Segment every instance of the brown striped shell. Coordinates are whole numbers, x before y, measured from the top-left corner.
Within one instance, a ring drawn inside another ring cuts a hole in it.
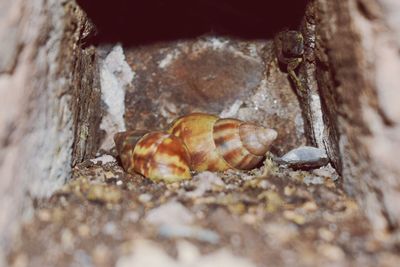
[[[179,118],[173,122],[168,131],[170,133],[180,138],[186,146],[191,157],[191,162],[192,170],[199,171],[209,170],[212,171],[223,171],[230,168],[247,170],[256,167],[263,159],[271,143],[277,138],[277,133],[275,130],[262,127],[253,123],[245,122],[235,119],[221,119],[216,116],[202,113],[194,113]]]
[[[114,141],[124,169],[129,173],[139,173],[148,178],[155,181],[162,180],[168,182],[172,182],[191,178],[190,169],[190,156],[185,146],[179,138],[165,132],[158,131],[144,134],[144,131],[129,131],[118,133],[114,137]]]

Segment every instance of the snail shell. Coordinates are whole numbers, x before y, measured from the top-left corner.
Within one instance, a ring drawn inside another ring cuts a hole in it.
[[[146,133],[143,131],[129,131],[118,133],[114,137],[114,141],[124,169],[129,173],[139,173],[148,178],[155,181],[162,180],[168,182],[172,182],[191,178],[190,169],[190,156],[185,146],[179,138],[170,134],[161,131]]]
[[[191,169],[197,171],[203,171],[207,170],[214,171],[222,171],[232,168],[245,170],[254,168],[262,161],[271,144],[277,137],[277,132],[272,129],[265,128],[256,124],[235,119],[221,119],[216,116],[202,113],[194,113],[179,118],[173,122],[168,131],[170,133],[180,138],[186,146],[191,158]]]
[[[272,129],[265,128],[256,124],[235,119],[222,119],[216,116],[202,113],[194,113],[179,118],[172,123],[167,132],[160,132],[130,131],[118,133],[113,137],[124,169],[129,173],[139,173],[153,180],[163,180],[167,182],[172,182],[191,178],[190,170],[201,171],[222,171],[233,168],[246,170],[256,167],[263,159],[271,143],[277,138],[277,132]]]

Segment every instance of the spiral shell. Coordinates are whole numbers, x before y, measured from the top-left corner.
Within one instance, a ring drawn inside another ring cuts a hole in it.
[[[167,132],[160,131],[147,133],[143,131],[129,131],[116,134],[114,138],[123,167],[129,173],[139,173],[155,181],[160,180],[172,182],[191,178],[190,170],[199,171],[223,171],[229,169],[240,169],[245,170],[254,168],[262,161],[271,144],[277,137],[277,131],[248,122],[244,122],[236,119],[221,119],[216,116],[202,113],[194,113],[179,118],[172,123]]]
[[[262,160],[270,145],[277,138],[277,133],[275,130],[262,127],[253,123],[245,122],[235,119],[221,119],[216,116],[202,113],[194,113],[179,118],[173,122],[168,131],[170,133],[180,138],[186,146],[191,158],[191,164],[192,170],[199,171],[209,170],[212,171],[223,171],[230,168],[247,170],[256,167]]]
[[[179,138],[165,132],[158,131],[144,134],[144,131],[128,131],[115,134],[114,138],[119,155],[124,169],[129,173],[139,173],[148,178],[155,181],[162,180],[168,182],[172,182],[191,178],[190,169],[190,156],[185,146]]]

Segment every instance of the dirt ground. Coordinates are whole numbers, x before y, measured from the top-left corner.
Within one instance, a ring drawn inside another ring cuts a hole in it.
[[[125,174],[115,159],[108,154],[95,159],[86,161],[73,169],[73,178],[49,199],[36,201],[36,208],[33,218],[25,223],[8,256],[10,266],[18,267],[27,266],[184,266],[398,266],[400,260],[399,247],[385,234],[374,235],[355,201],[344,193],[341,184],[341,179],[330,166],[310,171],[295,171],[278,165],[267,159],[262,167],[249,172],[239,171],[228,171],[224,173],[203,172],[195,175],[192,180],[171,184],[155,183],[138,175],[133,176]]]

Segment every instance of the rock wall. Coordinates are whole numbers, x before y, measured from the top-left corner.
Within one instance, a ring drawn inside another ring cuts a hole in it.
[[[357,198],[375,228],[379,230],[397,229],[400,225],[400,165],[397,161],[400,149],[400,74],[400,2],[393,0],[317,0],[312,3],[315,10],[316,38],[316,54],[317,76],[326,126],[325,131],[325,142],[332,160],[342,174],[346,190]]]
[[[306,97],[309,117],[303,122],[299,115],[297,100],[289,85],[286,75],[277,71],[276,61],[268,56],[271,46],[270,42],[253,44],[221,38],[206,38],[165,45],[132,48],[124,51],[118,45],[105,53],[98,65],[96,50],[92,48],[82,49],[81,44],[92,29],[84,14],[72,0],[61,1],[53,0],[12,1],[7,0],[0,3],[0,257],[18,223],[31,209],[32,199],[48,196],[70,176],[71,166],[95,154],[106,132],[99,131],[105,124],[102,108],[110,98],[99,88],[114,79],[103,75],[124,75],[119,88],[127,92],[125,119],[118,127],[164,127],[174,117],[190,111],[205,111],[217,113],[223,116],[238,116],[244,119],[252,119],[268,124],[282,121],[281,134],[292,134],[291,142],[281,140],[274,152],[281,153],[282,146],[292,147],[305,142],[301,124],[306,123],[306,132],[315,145],[324,146],[336,168],[341,172],[347,191],[357,198],[377,230],[397,229],[400,224],[400,166],[396,161],[400,145],[400,107],[397,102],[400,98],[400,3],[396,0],[311,0],[303,26],[306,36],[306,67],[299,72],[310,90]],[[291,112],[274,114],[271,107],[282,104]],[[285,88],[285,94],[280,90],[273,90],[277,95],[270,97],[265,93],[278,84]],[[214,78],[215,70],[227,76],[221,80]],[[146,106],[149,112],[138,113],[135,108]],[[235,96],[220,105],[229,93]],[[266,115],[272,115],[273,121],[263,121]],[[250,108],[258,108],[256,113],[246,113]],[[156,77],[147,68],[162,74]],[[115,64],[107,64],[112,59],[119,59]],[[151,117],[155,109],[160,117]],[[286,115],[291,123],[282,122]],[[232,77],[239,80],[232,84]],[[158,101],[151,103],[155,95]]]
[[[304,126],[298,99],[291,86],[286,73],[280,70],[274,53],[272,41],[264,40],[250,41],[218,36],[203,36],[195,39],[161,43],[156,45],[130,48],[125,50],[127,62],[134,73],[134,77],[130,85],[126,86],[125,107],[125,121],[127,129],[163,129],[177,117],[193,112],[203,112],[215,114],[221,117],[232,117],[255,122],[265,126],[275,128],[278,132],[278,138],[272,146],[272,152],[281,156],[291,149],[305,143],[304,132]]]
[[[83,98],[77,97],[84,89],[80,90],[82,77],[94,76],[91,74],[86,75],[78,69],[87,69],[81,65],[93,65],[90,59],[94,60],[93,52],[80,50],[79,42],[90,32],[90,26],[84,14],[76,5],[74,1],[43,0],[21,1],[7,0],[0,3],[0,178],[0,266],[2,261],[1,253],[5,252],[11,236],[23,218],[29,216],[34,198],[48,196],[57,188],[63,184],[70,175],[73,152],[73,143],[76,123],[79,117],[76,112],[72,112],[74,103],[80,99],[86,102]],[[85,84],[91,84],[90,79]]]

